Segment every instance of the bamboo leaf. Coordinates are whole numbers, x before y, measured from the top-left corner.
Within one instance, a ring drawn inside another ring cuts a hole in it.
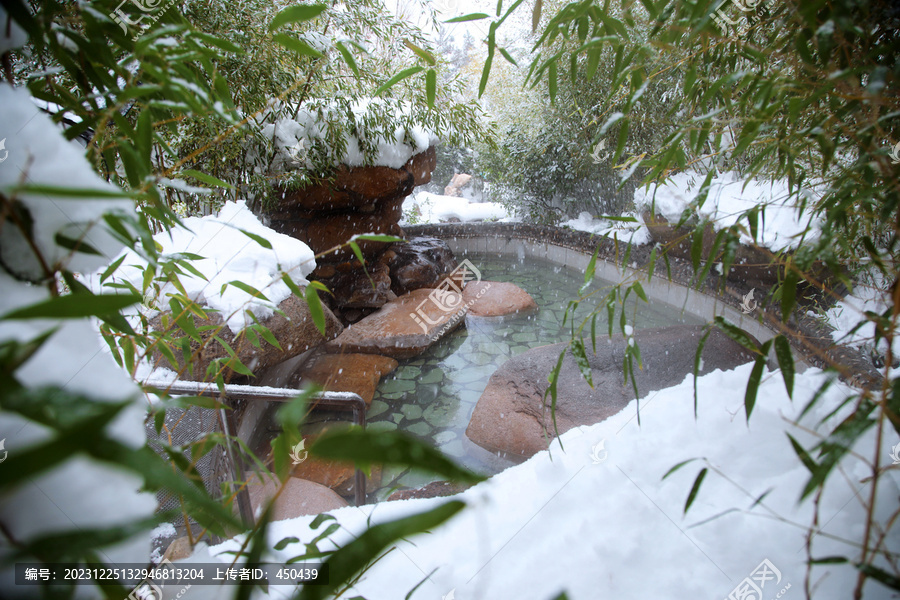
[[[703,468],[697,476],[693,484],[686,501],[683,512],[686,514],[698,495],[700,488],[708,470],[707,468]]]
[[[424,67],[416,66],[409,68],[403,70],[390,79],[384,84],[377,89],[374,93],[375,97],[386,91],[402,80],[412,76],[424,70]]]
[[[315,18],[327,9],[327,6],[323,4],[315,5],[296,5],[290,6],[282,10],[277,14],[271,23],[269,29],[272,31],[290,23],[309,21]]]

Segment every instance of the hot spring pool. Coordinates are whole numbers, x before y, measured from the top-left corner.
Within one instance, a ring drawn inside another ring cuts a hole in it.
[[[563,328],[563,316],[568,302],[576,298],[584,277],[584,272],[537,258],[518,259],[471,253],[457,253],[457,259],[467,258],[480,270],[483,280],[511,282],[526,290],[535,300],[539,308],[528,314],[499,317],[466,317],[465,324],[417,357],[400,361],[399,368],[380,382],[367,415],[367,427],[376,430],[402,430],[428,442],[470,469],[483,474],[494,474],[516,463],[485,450],[469,441],[465,434],[473,410],[494,371],[510,358],[535,347],[570,340],[570,321]],[[649,304],[630,298],[627,304],[628,323],[637,328],[704,323],[701,319],[670,305],[653,301]],[[388,470],[383,473],[383,484],[376,494],[381,499],[398,486],[414,488],[423,486],[434,479],[417,473]],[[599,292],[576,311],[576,323],[589,314],[590,308],[602,301],[612,284],[596,278],[590,290]],[[598,335],[607,333],[606,309],[597,321]]]

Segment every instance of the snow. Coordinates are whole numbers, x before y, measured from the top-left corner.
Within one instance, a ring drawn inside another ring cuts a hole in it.
[[[333,101],[311,100],[304,103],[294,116],[295,109],[278,102],[272,102],[272,112],[284,115],[271,122],[271,113],[257,121],[262,136],[275,142],[276,156],[270,167],[273,173],[301,168],[313,169],[312,151],[324,152],[332,165],[344,164],[353,168],[369,164],[400,169],[413,155],[423,152],[439,141],[435,134],[419,125],[413,125],[412,108],[409,103],[392,104],[382,99],[365,99],[343,106]],[[343,128],[344,153],[337,153],[333,147],[325,142],[334,123]],[[379,118],[390,117],[392,123],[406,123],[408,126],[397,126],[386,132],[372,125]],[[369,157],[364,149],[370,147]]]
[[[792,423],[826,376],[813,368],[797,376],[793,403],[787,396],[779,372],[765,373],[749,426],[744,419],[743,396],[751,364],[727,372],[715,371],[698,379],[699,413],[694,420],[691,376],[676,386],[650,394],[641,400],[641,426],[636,425],[635,403],[600,424],[570,430],[548,450],[456,496],[468,505],[459,515],[429,533],[402,542],[364,574],[348,595],[375,599],[401,598],[432,570],[415,597],[439,598],[454,590],[460,598],[549,599],[565,589],[570,599],[724,598],[766,558],[781,572],[781,580],[763,588],[767,599],[789,584],[799,598],[806,573],[805,537],[813,515],[812,501],[797,502],[809,474],[789,445],[788,431],[803,445],[812,445],[819,421],[852,391],[840,384],[834,384],[798,426]],[[860,540],[865,514],[855,494],[869,491],[862,479],[870,473],[860,459],[849,455],[830,479],[819,503],[821,534],[813,538],[813,556],[856,555],[856,550],[840,539]],[[332,511],[341,527],[330,540],[346,545],[366,528],[368,518],[375,524],[425,511],[449,500],[442,498],[399,501]],[[857,574],[850,565],[822,565],[812,569],[813,598],[850,598]],[[268,546],[292,535],[301,541],[269,555],[277,563],[298,555],[317,533],[309,528],[312,516],[273,523]],[[890,518],[898,491],[896,479],[884,478],[881,484],[874,517],[883,524]],[[702,467],[710,469],[690,511],[683,516],[684,500]],[[220,560],[228,560],[243,535],[209,549]],[[870,460],[875,440],[874,427],[858,443],[854,450]],[[870,580],[865,598],[887,598],[886,590]],[[897,436],[891,432],[883,441],[882,456],[886,458]],[[688,459],[696,459],[662,480],[669,468]],[[269,598],[285,598],[291,592],[271,587]],[[828,422],[847,416],[847,406]],[[771,488],[767,496],[754,507],[754,500]]]
[[[9,17],[5,8],[0,7],[0,55],[23,46],[27,41],[27,33],[14,21]]]
[[[491,202],[472,202],[465,198],[440,195],[424,191],[420,191],[406,198],[403,205],[403,218],[399,225],[409,225],[423,223],[434,223],[447,222],[454,218],[462,222],[493,220],[508,222],[518,221],[512,211],[501,203]]]
[[[58,126],[35,106],[27,90],[2,83],[0,87],[0,140],[5,140],[7,155],[0,169],[0,190],[9,194],[11,189],[23,182],[29,185],[64,186],[111,193],[119,191],[91,170],[81,150],[62,138]],[[120,199],[50,197],[43,194],[18,192],[16,196],[28,210],[34,222],[33,237],[47,264],[60,263],[71,271],[90,272],[108,263],[122,245],[106,229],[98,225],[101,213],[117,211],[123,213],[133,211],[132,200]],[[43,273],[28,243],[12,228],[4,228],[3,252],[5,264],[14,265],[18,272],[28,272],[34,277]],[[57,232],[73,239],[82,238],[100,252],[100,256],[83,253],[74,253],[55,244]]]
[[[889,305],[888,292],[883,290],[887,287],[873,268],[869,273],[875,273],[877,278],[874,282],[857,284],[851,293],[825,312],[825,319],[834,329],[831,333],[832,339],[836,342],[853,346],[872,346],[876,332],[875,324],[867,320],[864,313],[868,311],[883,314]],[[900,340],[895,340],[893,344],[893,354],[895,358],[900,356]],[[883,338],[879,343],[878,351],[883,354],[886,350],[888,344]],[[856,332],[852,331],[860,321],[866,321]]]
[[[622,216],[633,216],[638,222],[613,221],[601,218],[596,218],[586,211],[582,211],[576,219],[572,219],[562,222],[560,226],[611,238],[615,235],[620,240],[630,241],[633,245],[641,245],[649,243],[651,239],[648,228],[644,225],[641,214],[629,213]]]
[[[206,279],[188,273],[179,277],[189,297],[208,308],[218,311],[234,334],[254,323],[249,311],[261,321],[273,315],[276,307],[293,293],[281,277],[286,273],[295,284],[302,287],[309,282],[305,279],[316,267],[314,253],[303,242],[265,227],[247,207],[244,201],[226,203],[217,216],[191,217],[183,220],[184,225],[156,235],[154,239],[163,248],[162,255],[169,256],[191,252],[204,257],[191,263]],[[141,290],[146,261],[133,252],[127,251],[125,261],[109,282],[127,281]],[[167,294],[177,292],[170,283],[161,287],[154,305],[168,307]],[[265,297],[258,297],[233,285],[234,280],[258,289]],[[271,249],[265,247],[242,231],[260,236],[271,244]]]
[[[32,477],[0,498],[0,519],[15,538],[24,541],[46,535],[77,532],[88,528],[124,525],[152,516],[157,504],[153,494],[141,493],[142,478],[84,456],[72,455],[57,466]],[[30,340],[56,327],[48,341],[15,372],[16,379],[28,387],[57,386],[69,393],[88,395],[96,402],[134,400],[106,428],[107,435],[134,449],[146,443],[143,422],[146,412],[138,401],[139,390],[102,347],[95,325],[86,319],[29,319],[25,320],[0,320],[0,342]],[[58,128],[36,107],[27,91],[0,83],[0,140],[6,139],[7,156],[0,168],[0,190],[12,196],[11,188],[23,180],[30,183],[112,191],[117,190],[98,177],[87,161],[61,134]],[[40,194],[15,194],[32,215],[37,246],[49,263],[58,261],[73,270],[94,269],[104,263],[122,247],[98,224],[103,210],[135,210],[130,200],[49,198]],[[54,436],[50,429],[8,410],[0,413],[0,436],[10,457],[5,469],[22,453]],[[49,289],[16,279],[0,268],[0,314],[50,299]],[[4,264],[14,265],[24,275],[36,276],[41,273],[29,249],[18,243],[9,222],[3,232]],[[143,533],[103,550],[101,558],[111,563],[146,562],[149,536]],[[68,257],[69,252],[54,245],[54,235],[61,230],[74,237],[86,231],[88,242],[107,254],[107,258],[81,254]],[[0,546],[0,589],[11,589],[10,545]],[[89,586],[80,587],[78,596],[91,595]],[[6,25],[5,13],[0,15],[0,24]]]
[[[796,247],[808,224],[807,220],[801,220],[797,213],[796,196],[790,197],[786,180],[760,181],[752,178],[744,179],[732,172],[727,172],[712,178],[707,199],[699,212],[700,217],[711,219],[716,230],[726,228],[737,222],[740,214],[758,205],[763,206],[765,211],[759,218],[758,244],[774,251]],[[638,210],[651,209],[665,217],[671,223],[676,223],[699,192],[705,176],[694,171],[675,174],[660,185],[654,184],[636,190],[634,195],[635,205]],[[799,194],[811,202],[817,198],[814,191],[803,189]],[[746,243],[753,240],[749,235],[743,233],[742,240]],[[747,227],[747,220],[742,218],[742,224]]]

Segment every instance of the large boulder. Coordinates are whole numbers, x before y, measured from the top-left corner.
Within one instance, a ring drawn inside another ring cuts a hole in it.
[[[293,295],[280,303],[278,307],[282,314],[277,312],[260,323],[268,328],[279,343],[281,348],[273,346],[260,337],[258,349],[245,335],[235,336],[218,313],[208,313],[209,317],[206,321],[195,320],[195,326],[199,329],[210,326],[215,328],[199,332],[203,343],[188,338],[192,354],[187,369],[181,349],[177,345],[171,348],[179,364],[171,365],[159,351],[153,357],[160,365],[181,372],[180,379],[205,381],[207,369],[214,360],[229,357],[229,352],[212,337],[218,336],[233,349],[242,363],[255,372],[285,361],[335,338],[344,328],[327,307],[323,307],[326,325],[326,335],[322,335],[314,324],[307,303]],[[168,322],[176,340],[186,336],[182,330],[171,324],[172,314],[168,312],[155,316],[150,322],[151,330],[160,331],[165,329],[164,322]]]
[[[276,521],[294,518],[306,515],[314,515],[348,506],[347,502],[333,490],[326,486],[294,477],[289,477],[285,484],[285,488],[278,497],[273,507],[272,520]],[[248,485],[250,500],[254,516],[260,514],[262,507],[274,497],[278,489],[278,482],[269,477],[262,484],[258,478],[253,478]]]
[[[398,243],[391,246],[385,255],[390,271],[391,290],[399,296],[416,289],[437,287],[442,280],[456,268],[457,262],[446,241],[431,237],[416,237],[405,243]]]
[[[463,290],[463,299],[467,307],[469,315],[487,317],[502,316],[535,310],[537,305],[533,298],[524,290],[515,284],[508,282],[482,281],[470,281]]]
[[[470,440],[489,451],[504,453],[511,457],[529,457],[547,448],[547,440],[556,437],[549,406],[544,404],[544,394],[549,385],[547,378],[555,366],[566,342],[535,348],[511,359],[495,372],[475,408],[466,432]],[[619,412],[634,398],[632,386],[624,382],[622,368],[627,340],[619,335],[597,339],[597,353],[593,354],[588,344],[588,358],[594,385],[593,389],[586,383],[571,353],[567,351],[557,382],[556,421],[560,435],[576,426],[595,424]],[[703,334],[704,326],[676,326],[667,328],[639,330],[633,335],[642,355],[643,369],[635,369],[635,377],[640,396],[680,383],[692,371],[696,347]],[[754,356],[717,329],[712,329],[702,355],[701,374],[718,369],[729,369],[753,360]]]
[[[466,310],[461,294],[445,290],[423,288],[408,293],[386,304],[377,311],[357,322],[346,327],[343,333],[323,347],[325,351],[335,353],[353,353],[378,354],[395,358],[410,358],[423,352],[445,335],[451,332],[464,321]]]
[[[383,262],[369,262],[363,270],[358,262],[348,261],[337,265],[323,264],[313,272],[312,277],[326,286],[332,294],[320,294],[323,300],[331,304],[333,308],[347,309],[352,308],[378,308],[397,297],[393,290],[388,266]]]
[[[297,389],[306,381],[315,382],[327,391],[353,392],[361,396],[365,401],[367,406],[371,403],[376,389],[381,379],[395,370],[399,364],[395,359],[374,354],[319,354],[304,364],[295,372],[290,381],[289,387]]]

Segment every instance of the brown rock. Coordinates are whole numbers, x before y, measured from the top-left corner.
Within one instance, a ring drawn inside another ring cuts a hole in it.
[[[413,156],[406,164],[403,168],[413,175],[414,181],[414,186],[418,186],[426,184],[431,181],[433,171],[436,167],[436,146],[431,146],[426,150]]]
[[[488,317],[507,315],[537,309],[537,304],[527,292],[515,284],[507,282],[475,281],[470,281],[463,290],[463,299],[468,307],[468,315]]]
[[[285,483],[285,488],[278,497],[273,508],[272,520],[281,520],[322,513],[348,506],[347,502],[334,491],[323,485],[291,476]],[[253,514],[256,515],[263,505],[273,498],[279,487],[278,482],[269,478],[263,485],[258,478],[253,478],[248,486]]]
[[[215,325],[216,329],[199,332],[204,345],[190,338],[192,354],[190,368],[185,368],[182,351],[176,344],[171,348],[179,364],[171,365],[159,352],[153,356],[160,364],[178,371],[183,380],[207,381],[206,370],[215,359],[230,357],[224,347],[212,338],[217,335],[234,350],[242,363],[255,372],[287,360],[336,337],[344,328],[328,308],[323,306],[326,322],[326,335],[322,336],[313,321],[306,303],[293,295],[280,303],[278,307],[283,314],[276,313],[260,323],[268,328],[280,345],[281,350],[260,338],[260,348],[253,346],[242,331],[236,338],[219,314],[210,312],[207,321],[195,320],[196,328]],[[164,319],[171,322],[172,315],[168,312],[156,316],[150,322],[151,329],[162,332]],[[169,324],[176,341],[187,335],[176,326]]]
[[[431,237],[416,237],[405,243],[398,243],[391,246],[387,253],[393,253],[387,258],[390,269],[391,288],[398,296],[413,290],[423,288],[436,288],[443,278],[457,267],[457,262],[446,241]]]
[[[318,211],[334,211],[358,208],[365,205],[407,196],[417,184],[415,176],[406,169],[394,169],[382,166],[357,167],[351,168],[342,164],[337,170],[331,182],[326,180],[321,183],[298,190],[284,192],[283,197],[277,201],[276,208],[270,214],[271,218],[277,220],[295,218],[295,208]]]
[[[461,484],[443,481],[435,481],[417,489],[398,490],[392,493],[386,500],[390,501],[423,498],[430,498],[450,496],[462,492],[470,486]]]
[[[490,451],[528,457],[547,447],[547,439],[555,437],[550,408],[544,405],[543,396],[549,385],[547,378],[567,343],[561,343],[535,348],[511,359],[495,372],[476,406],[466,432],[470,440]],[[556,419],[560,435],[575,426],[595,424],[619,412],[634,398],[632,387],[623,383],[622,365],[626,341],[619,334],[610,340],[605,337],[597,340],[597,355],[588,346],[588,357],[594,385],[593,389],[585,382],[571,354],[567,352],[558,378]],[[692,371],[696,347],[703,333],[703,326],[676,326],[667,328],[639,330],[634,335],[642,356],[643,369],[635,369],[635,378],[641,395],[680,383]],[[717,329],[713,329],[704,347],[702,373],[734,367],[752,360],[752,355]]]
[[[342,334],[323,347],[328,353],[349,352],[386,355],[396,358],[408,358],[418,355],[463,322],[466,311],[461,294],[425,288],[413,291],[397,298],[362,320],[347,327]]]
[[[289,387],[300,389],[301,379],[316,382],[328,391],[354,392],[361,396],[368,406],[371,402],[376,388],[382,378],[396,369],[399,363],[392,358],[371,354],[321,354],[302,366],[291,379]]]
[[[460,174],[458,173],[453,175],[450,182],[445,188],[444,195],[456,197],[460,197],[462,188],[472,180],[472,176],[468,174]]]
[[[397,295],[392,290],[388,266],[382,263],[369,261],[365,270],[358,262],[349,270],[344,270],[342,266],[349,263],[341,263],[341,267],[333,269],[333,275],[329,277],[317,277],[316,279],[328,287],[333,296],[329,297],[325,294],[320,294],[323,300],[332,302],[332,306],[344,309],[349,308],[378,308],[390,301],[396,299]]]
[[[163,555],[163,560],[175,561],[189,558],[193,552],[193,548],[188,537],[184,536],[174,539],[169,545]]]

